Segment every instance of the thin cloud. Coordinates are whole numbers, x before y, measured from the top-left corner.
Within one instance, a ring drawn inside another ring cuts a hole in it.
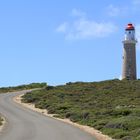
[[[108,22],[97,22],[93,20],[89,19],[86,17],[84,16],[87,14],[82,14],[85,12],[80,12],[75,10],[71,12],[78,17],[71,22],[65,22],[61,24],[57,27],[56,31],[64,34],[65,35],[65,39],[72,40],[86,39],[101,38],[106,37],[110,35],[117,30],[117,26],[112,23]]]
[[[140,5],[140,0],[133,0],[133,4],[136,5]]]
[[[132,0],[132,7],[131,7],[133,11],[133,12],[137,13],[140,12],[140,7],[139,9],[140,5],[140,0]]]
[[[137,14],[140,10],[139,6],[140,8],[140,0],[132,0],[128,5],[126,2],[126,4],[119,6],[111,4],[107,6],[106,11],[108,12],[106,12],[108,16],[112,17],[129,16],[131,14]]]
[[[107,8],[109,17],[110,16],[114,16],[112,17],[117,16],[119,15],[121,10],[119,9],[121,8],[115,7],[115,6],[111,4],[111,6],[110,4]]]
[[[107,14],[112,17],[122,16],[126,15],[128,11],[128,7],[122,6],[123,7],[118,7],[112,4],[110,4],[107,8]]]
[[[122,80],[122,75],[120,75],[119,78],[119,80]]]
[[[68,28],[68,24],[69,23],[65,22],[59,26],[56,31],[59,32],[66,33],[66,32]]]
[[[76,17],[80,17],[84,18],[86,15],[86,13],[82,11],[77,9],[73,9],[71,13],[71,15]]]
[[[69,31],[66,35],[66,38],[69,39],[85,39],[100,38],[108,36],[116,30],[116,27],[111,23],[98,23],[94,21],[85,19],[80,20],[82,19],[75,21],[74,21],[72,26],[71,24],[71,29]]]

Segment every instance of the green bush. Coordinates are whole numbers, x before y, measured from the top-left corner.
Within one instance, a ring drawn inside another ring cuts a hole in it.
[[[47,84],[45,83],[33,83],[26,85],[22,85],[14,87],[4,87],[0,88],[0,93],[12,92],[16,91],[25,90],[39,88],[46,88],[47,86]]]
[[[0,116],[0,125],[2,125],[3,120]]]
[[[37,91],[33,91],[23,96],[23,101],[26,102],[34,103],[36,107],[47,109],[49,113],[58,114],[55,116],[63,118],[68,118],[74,122],[82,124],[91,126],[114,138],[119,139],[127,140],[131,139],[136,140],[139,138],[140,134],[139,127],[140,129],[140,80],[130,81],[125,80],[121,81],[117,79],[113,79],[115,80],[111,80],[99,82],[91,82],[87,83],[81,82],[76,82],[74,83],[70,82],[65,85],[57,86],[48,86],[41,90]]]
[[[122,132],[124,131],[117,133],[116,132],[113,136],[113,138],[118,139],[124,139],[128,140],[132,137],[130,137],[128,132]]]
[[[140,135],[138,136],[137,136],[135,140],[140,140]]]

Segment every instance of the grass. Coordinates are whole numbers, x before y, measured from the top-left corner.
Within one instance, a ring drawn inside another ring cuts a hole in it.
[[[127,80],[122,81],[115,79],[116,80],[111,80],[99,82],[93,82],[87,83],[81,82],[71,83],[71,82],[61,86],[48,86],[44,89],[36,91],[33,91],[23,96],[23,101],[29,103],[34,103],[37,108],[47,109],[49,113],[59,114],[56,116],[63,118],[68,118],[72,121],[81,124],[90,126],[95,128],[110,136],[115,139],[128,140],[140,140],[140,80],[132,81],[125,81]]]
[[[46,83],[32,83],[27,85],[23,85],[12,87],[4,87],[0,88],[0,93],[12,92],[16,91],[25,90],[37,88],[42,88],[46,86]]]

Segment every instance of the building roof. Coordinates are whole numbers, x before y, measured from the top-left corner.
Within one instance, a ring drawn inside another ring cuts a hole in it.
[[[126,30],[135,30],[135,28],[132,23],[129,23],[126,28]]]

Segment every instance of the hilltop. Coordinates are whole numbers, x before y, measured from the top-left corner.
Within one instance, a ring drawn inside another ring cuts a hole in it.
[[[93,127],[112,137],[112,138],[126,140],[140,140],[140,80],[132,81],[125,81],[127,80],[122,81],[115,79],[116,80],[111,80],[99,82],[95,82],[85,83],[86,82],[67,83],[66,85],[56,86],[48,86],[44,89],[36,91],[33,91],[23,96],[23,102],[34,103],[36,107],[48,110],[48,113],[57,114],[56,117],[64,118],[68,118],[74,122]]]
[[[13,87],[12,86],[10,87],[1,87],[0,89],[0,93],[14,92],[24,90],[33,89],[38,88],[42,88],[46,86],[48,84],[46,83],[32,83],[30,84],[26,84]]]

